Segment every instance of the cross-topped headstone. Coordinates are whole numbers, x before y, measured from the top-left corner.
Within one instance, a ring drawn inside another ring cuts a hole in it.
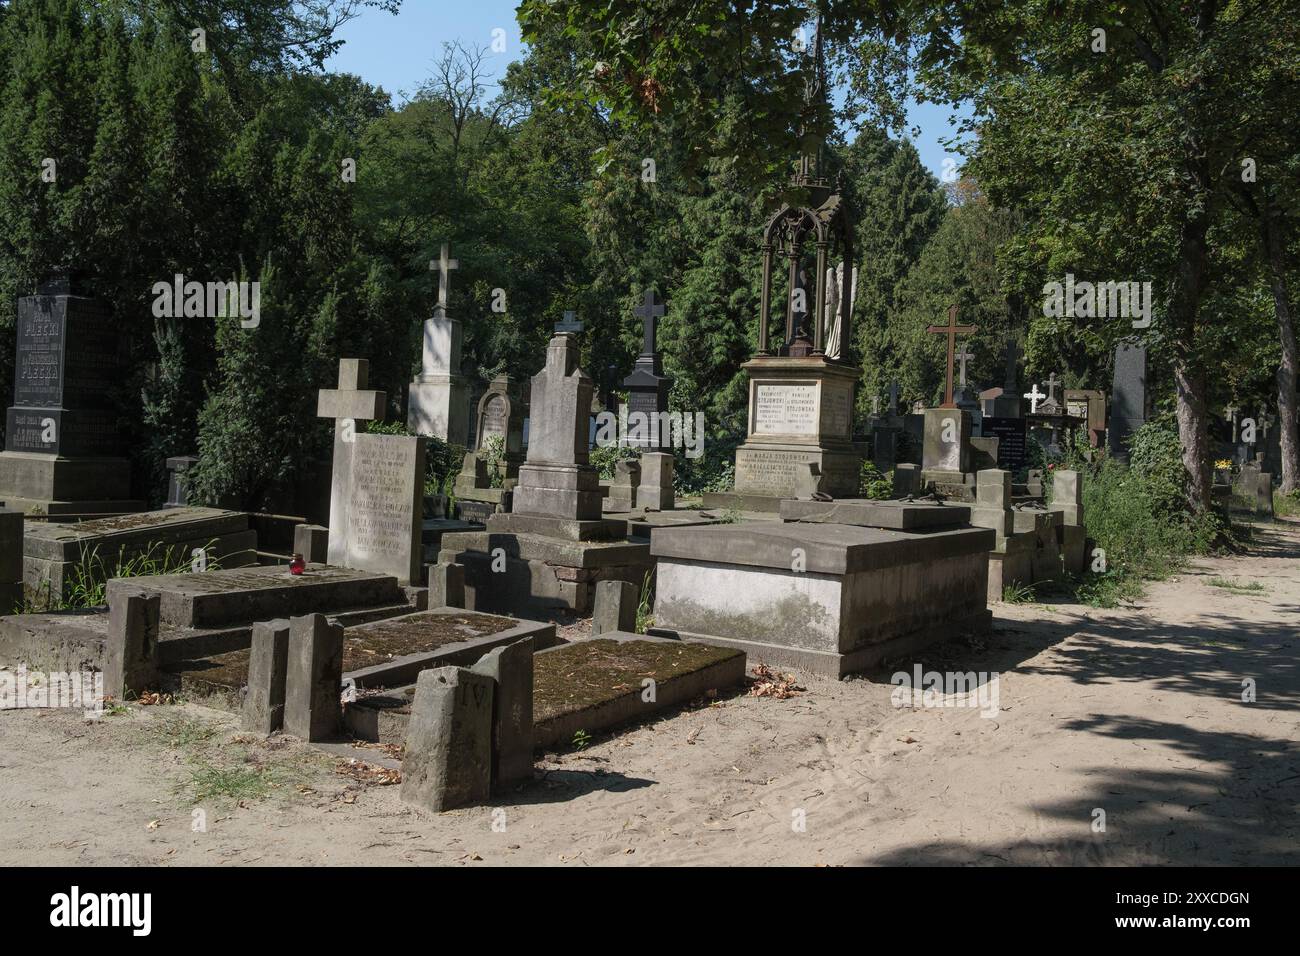
[[[1053,405],[1058,405],[1057,401],[1055,397],[1055,389],[1062,383],[1056,377],[1055,372],[1049,373],[1049,378],[1046,383],[1048,390],[1047,399],[1047,403]]]
[[[956,335],[961,334],[972,334],[978,330],[978,326],[960,326],[956,324],[958,308],[954,303],[948,310],[948,324],[944,326],[931,325],[927,327],[927,332],[935,334],[945,334],[947,338],[947,367],[945,401],[940,407],[945,408],[955,408],[953,393],[954,362],[956,346]]]
[[[1017,384],[1017,366],[1019,358],[1024,354],[1014,337],[1007,340],[1007,341],[1006,353],[1006,369],[1004,385],[1004,389],[1009,392],[1015,392]]]
[[[646,290],[643,297],[642,305],[633,310],[636,315],[642,319],[644,332],[643,354],[653,354],[656,350],[657,320],[665,314],[665,309],[654,290]]]
[[[329,559],[331,564],[346,564],[346,534],[352,498],[351,477],[357,420],[383,420],[387,393],[368,389],[368,359],[341,359],[339,363],[338,388],[318,391],[318,417],[335,419],[335,431],[331,488]]]
[[[1034,383],[1030,393],[1026,393],[1023,397],[1031,400],[1031,414],[1037,414],[1038,402],[1047,396],[1039,391],[1038,384]]]
[[[878,416],[880,412],[880,397],[877,395],[872,395],[872,402],[873,416]]]
[[[439,272],[439,290],[437,306],[435,315],[439,317],[445,317],[450,288],[450,271],[459,268],[458,260],[449,258],[449,244],[443,243],[441,247],[440,259],[430,261],[430,269],[437,268]]]
[[[966,365],[968,360],[973,360],[975,356],[967,350],[963,344],[963,350],[953,357],[960,362],[959,379],[959,383],[962,387],[967,385],[966,376]]]
[[[581,331],[583,327],[582,323],[576,319],[576,312],[569,310],[564,313],[563,320],[555,325],[554,331],[558,333],[576,333]]]

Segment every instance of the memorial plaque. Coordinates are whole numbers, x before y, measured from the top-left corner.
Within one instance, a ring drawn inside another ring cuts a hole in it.
[[[6,449],[10,451],[79,457],[112,456],[118,451],[116,415],[110,411],[69,411],[61,409],[11,407],[7,413]]]
[[[1004,418],[984,417],[983,422],[983,433],[985,437],[995,437],[999,439],[998,450],[998,467],[1003,470],[1016,471],[1027,466],[1026,420],[1022,418]]]
[[[810,460],[808,455],[800,452],[746,448],[742,446],[736,453],[735,487],[738,492],[786,497],[793,495],[801,466]]]
[[[421,506],[425,466],[425,442],[423,438],[358,433],[353,443],[347,489],[348,505],[340,558],[336,560],[335,542],[331,541],[331,562],[358,569],[394,574],[404,585],[418,580],[422,554],[421,535]]]
[[[831,382],[822,386],[822,404],[821,411],[823,436],[849,439],[852,427],[853,403],[852,388],[835,387]]]
[[[819,432],[819,398],[817,384],[757,383],[754,388],[753,427],[750,434],[759,435],[769,434],[818,436]]]

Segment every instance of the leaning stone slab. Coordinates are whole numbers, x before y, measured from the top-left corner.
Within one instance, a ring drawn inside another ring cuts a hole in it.
[[[470,669],[474,672],[492,678],[495,684],[492,727],[493,750],[492,757],[492,785],[494,790],[513,786],[532,779],[534,741],[533,724],[534,646],[532,638],[525,639],[492,650]]]
[[[466,607],[465,586],[465,570],[462,565],[451,563],[439,563],[429,566],[427,582],[429,606],[434,608],[443,606],[462,608]]]
[[[242,724],[244,728],[258,734],[269,735],[282,728],[285,710],[289,647],[290,622],[284,618],[266,622],[259,622],[253,625],[247,688],[243,707]]]
[[[492,678],[463,668],[443,667],[421,672],[417,681],[406,738],[401,795],[401,800],[438,812],[488,800],[491,792],[492,726],[494,683]]]
[[[343,651],[343,628],[318,613],[291,619],[290,626],[283,726],[286,732],[308,741],[324,740],[337,734],[341,723],[341,686]]]

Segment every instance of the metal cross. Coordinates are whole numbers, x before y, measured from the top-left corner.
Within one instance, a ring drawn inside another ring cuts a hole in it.
[[[956,323],[958,308],[955,304],[950,306],[948,313],[948,326],[942,326],[931,325],[927,327],[927,332],[937,334],[946,334],[948,339],[947,346],[947,368],[945,402],[939,407],[946,408],[956,408],[953,398],[953,387],[954,357],[956,338],[957,334],[972,334],[979,329],[975,326],[958,326]]]
[[[665,315],[665,308],[659,301],[657,293],[653,290],[647,290],[643,297],[642,305],[632,311],[642,319],[644,335],[643,354],[650,355],[655,352],[656,344],[657,319]]]

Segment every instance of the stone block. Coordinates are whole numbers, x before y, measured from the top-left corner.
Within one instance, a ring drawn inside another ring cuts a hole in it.
[[[466,607],[465,584],[465,570],[463,566],[455,563],[439,563],[430,566],[428,572],[428,599],[431,609],[444,606],[462,608]]]
[[[103,670],[104,674],[105,694],[119,700],[136,695],[155,685],[159,677],[157,653],[160,621],[160,599],[158,595],[138,592],[121,592],[110,600],[108,625],[105,640]]]
[[[288,666],[290,623],[287,619],[276,619],[268,622],[258,622],[253,625],[246,694],[242,712],[242,726],[247,730],[264,735],[270,735],[283,727],[286,701],[286,681]]]
[[[300,524],[294,527],[294,552],[302,555],[308,563],[323,564],[328,563],[328,551],[329,529],[323,526],[308,524]]]
[[[533,661],[535,642],[531,637],[492,650],[481,658],[471,669],[474,673],[490,677],[494,682],[492,729],[492,785],[494,789],[506,788],[531,780],[533,771],[534,730],[533,723],[533,694],[534,684]]]
[[[939,470],[965,473],[970,471],[971,437],[972,421],[970,413],[962,409],[950,408],[931,408],[925,410],[925,424],[922,463],[923,470]]]
[[[597,582],[592,623],[592,635],[616,631],[635,632],[636,617],[639,601],[639,590],[636,585],[626,581],[606,580]]]
[[[323,614],[312,614],[291,619],[290,626],[283,726],[285,731],[308,741],[327,740],[337,733],[341,722],[341,689],[343,646],[343,626],[329,622]]]
[[[1057,529],[1062,560],[1065,571],[1072,574],[1082,574],[1087,566],[1086,533],[1084,528],[1078,525],[1064,524]]]
[[[636,496],[636,507],[645,509],[668,510],[675,508],[674,473],[674,459],[672,454],[661,452],[647,452],[641,456],[641,474]]]
[[[493,706],[495,683],[491,677],[458,667],[441,667],[419,673],[411,706],[402,771],[401,800],[438,812],[487,800],[491,791]]]
[[[896,499],[919,493],[921,489],[920,482],[920,468],[914,463],[900,463],[895,466],[893,474],[893,495]]]

